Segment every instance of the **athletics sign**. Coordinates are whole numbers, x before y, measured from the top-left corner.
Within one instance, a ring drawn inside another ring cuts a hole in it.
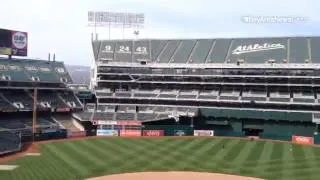
[[[264,51],[278,49],[285,49],[285,46],[279,43],[269,44],[271,43],[266,43],[262,44],[258,44],[242,45],[241,45],[237,47],[237,48],[232,51],[232,55],[233,54],[237,55],[242,54],[254,52]]]

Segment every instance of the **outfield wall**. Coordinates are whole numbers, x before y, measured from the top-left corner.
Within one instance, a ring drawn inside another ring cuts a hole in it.
[[[200,115],[197,119],[197,124],[198,128],[209,129],[213,129],[216,135],[223,136],[233,136],[240,137],[245,136],[245,129],[256,129],[262,131],[259,135],[260,138],[267,139],[287,141],[291,141],[293,135],[300,136],[313,137],[316,131],[318,133],[318,128],[316,124],[312,123],[312,115],[307,113],[299,113],[277,112],[253,111],[230,110],[220,109],[200,109]]]

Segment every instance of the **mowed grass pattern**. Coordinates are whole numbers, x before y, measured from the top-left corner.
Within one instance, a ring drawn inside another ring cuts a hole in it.
[[[208,138],[190,139],[175,139],[171,138],[151,139],[134,139],[112,138],[108,139],[92,139],[76,141],[60,142],[40,145],[41,156],[32,157],[28,156],[9,163],[20,167],[13,171],[0,171],[0,179],[9,180],[59,180],[84,179],[88,177],[100,176],[110,174],[130,172],[153,171],[189,171],[212,172],[258,177],[266,179],[320,179],[320,149],[306,146],[294,145],[269,142],[247,141],[238,139],[233,140],[227,139],[212,139]]]

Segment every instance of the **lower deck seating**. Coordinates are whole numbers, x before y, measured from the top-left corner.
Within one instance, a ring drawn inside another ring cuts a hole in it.
[[[0,131],[0,155],[12,152],[19,151],[20,149],[20,141],[21,139],[19,135],[13,132],[7,131]]]

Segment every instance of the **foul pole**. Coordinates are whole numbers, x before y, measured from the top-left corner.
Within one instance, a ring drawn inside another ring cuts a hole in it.
[[[34,138],[36,131],[36,127],[37,111],[37,102],[38,90],[36,89],[34,89],[33,100],[33,112],[32,127],[32,142],[34,142]]]

